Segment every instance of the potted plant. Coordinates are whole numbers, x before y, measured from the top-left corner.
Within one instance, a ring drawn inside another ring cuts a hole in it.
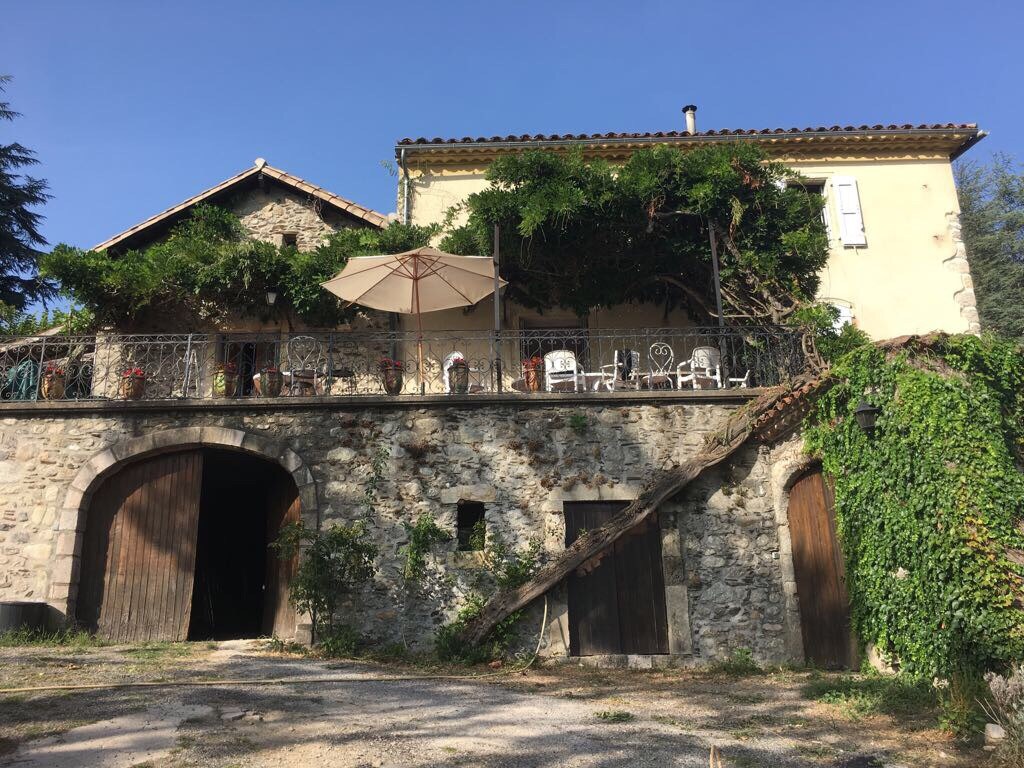
[[[393,396],[400,394],[403,386],[403,367],[401,361],[384,358],[379,361],[378,368],[381,374],[383,387],[386,393]]]
[[[527,359],[522,361],[526,389],[531,392],[537,392],[541,390],[543,382],[544,368],[544,361],[542,356],[535,355]]]
[[[448,387],[450,393],[459,394],[467,394],[469,387],[469,365],[465,358],[461,356],[455,356],[450,361],[448,373]]]
[[[47,400],[58,400],[64,398],[66,390],[66,378],[65,371],[54,363],[50,362],[45,367],[40,384],[40,389],[42,397]]]
[[[273,365],[268,365],[261,369],[259,379],[259,392],[261,396],[273,398],[279,396],[283,387],[283,375],[279,369]]]
[[[238,383],[237,367],[235,363],[229,361],[221,364],[214,373],[212,383],[214,396],[219,397],[230,398],[236,395]]]
[[[126,369],[123,373],[120,388],[120,393],[123,399],[136,400],[141,399],[144,393],[145,385],[145,373],[143,369],[139,367]]]

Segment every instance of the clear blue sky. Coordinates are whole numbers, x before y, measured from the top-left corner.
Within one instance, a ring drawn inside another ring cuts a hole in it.
[[[1020,57],[1024,5],[1007,0],[812,2],[668,0],[354,3],[300,0],[53,1],[6,2],[0,14],[0,71],[15,76],[6,97],[25,117],[0,127],[0,141],[17,140],[37,151],[54,198],[46,207],[44,233],[51,243],[93,244],[249,166],[256,157],[385,213],[395,209],[395,183],[380,162],[392,159],[395,140],[409,136],[670,130],[683,128],[682,104],[697,103],[699,128],[750,128],[891,122],[977,122],[992,134],[969,154],[981,160],[1000,150],[1024,159],[1024,66]]]

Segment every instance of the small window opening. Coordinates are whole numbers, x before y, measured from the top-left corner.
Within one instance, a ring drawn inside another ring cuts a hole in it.
[[[282,246],[289,247],[298,247],[298,233],[294,232],[282,233]]]
[[[457,535],[459,551],[483,551],[486,535],[485,511],[483,502],[459,501],[457,508]]]

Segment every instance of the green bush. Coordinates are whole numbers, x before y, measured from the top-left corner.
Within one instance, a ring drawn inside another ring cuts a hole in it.
[[[330,640],[340,633],[345,636],[345,628],[336,624],[336,615],[341,599],[362,583],[372,578],[375,572],[374,560],[378,554],[378,548],[369,541],[365,526],[358,522],[351,525],[337,524],[318,530],[309,530],[300,521],[283,527],[277,540],[271,545],[283,559],[291,559],[302,549],[302,559],[291,583],[290,598],[297,610],[311,614],[315,635],[323,640]]]

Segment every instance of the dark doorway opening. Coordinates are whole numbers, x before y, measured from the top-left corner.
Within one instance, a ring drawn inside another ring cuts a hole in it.
[[[249,638],[273,633],[274,594],[268,596],[268,587],[274,592],[279,558],[270,546],[282,522],[282,500],[295,483],[281,467],[244,454],[226,451],[204,450],[203,474],[197,537],[194,587],[188,637],[192,640]]]

